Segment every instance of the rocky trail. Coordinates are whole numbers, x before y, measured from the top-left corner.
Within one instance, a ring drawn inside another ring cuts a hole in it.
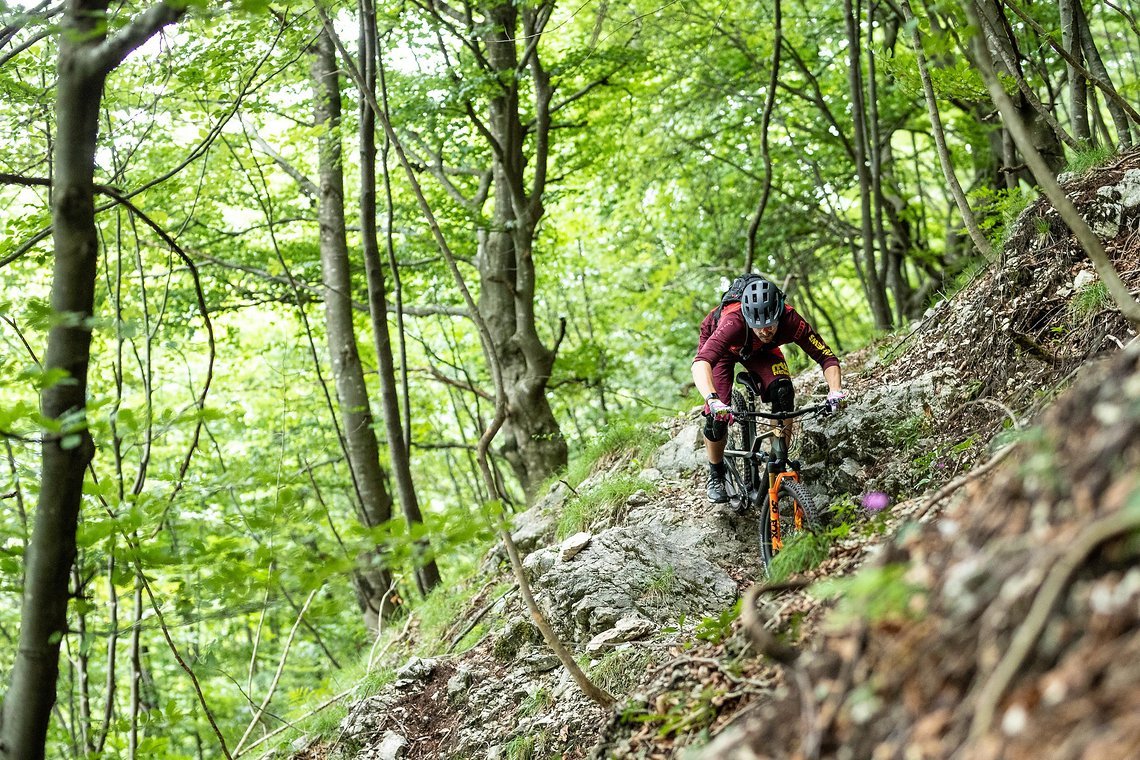
[[[696,414],[667,423],[669,440],[649,458],[621,451],[573,489],[561,483],[516,521],[514,533],[540,605],[593,679],[619,698],[617,708],[606,711],[584,698],[546,647],[513,588],[501,546],[484,558],[485,588],[455,614],[455,636],[475,619],[489,630],[466,652],[404,662],[393,685],[353,705],[334,738],[303,742],[292,756],[300,758],[800,758],[1140,758],[1140,347],[1131,328],[1104,297],[1092,268],[1048,205],[1039,201],[1024,211],[1001,258],[903,334],[844,359],[853,400],[839,416],[805,422],[798,439],[806,483],[833,514],[826,557],[811,569],[769,587],[760,575],[754,514],[736,515],[705,503],[703,458]],[[1133,152],[1086,176],[1068,178],[1065,188],[1096,226],[1130,289],[1140,289],[1140,155]],[[582,496],[619,481],[630,485],[570,535],[560,535],[559,520]],[[891,496],[886,509],[867,511],[860,498],[871,490]],[[801,399],[822,385],[818,370],[796,379]]]

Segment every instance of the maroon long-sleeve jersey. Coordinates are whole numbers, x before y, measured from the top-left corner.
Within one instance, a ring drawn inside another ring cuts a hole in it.
[[[714,320],[715,309],[706,316],[700,326],[698,350],[693,361],[705,361],[715,365],[726,360],[737,362],[745,359],[742,353],[747,346],[749,357],[768,351],[774,351],[782,356],[778,346],[794,343],[801,348],[824,369],[833,366],[839,366],[839,362],[831,348],[825,343],[814,328],[789,305],[785,305],[784,311],[779,320],[777,329],[771,340],[762,343],[749,329],[743,317],[739,303],[732,303],[724,307],[718,322]]]

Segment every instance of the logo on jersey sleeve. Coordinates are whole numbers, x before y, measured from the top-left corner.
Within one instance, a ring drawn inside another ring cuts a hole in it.
[[[832,356],[834,355],[831,349],[824,344],[815,334],[811,334],[808,339],[811,344],[825,356]]]

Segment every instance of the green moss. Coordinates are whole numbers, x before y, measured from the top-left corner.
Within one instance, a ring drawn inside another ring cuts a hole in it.
[[[508,662],[514,659],[518,653],[526,644],[535,643],[541,640],[541,634],[532,622],[526,620],[516,620],[503,632],[494,637],[492,644],[492,655],[501,662]]]

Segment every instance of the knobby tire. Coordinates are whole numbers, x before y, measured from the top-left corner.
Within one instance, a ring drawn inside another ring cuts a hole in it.
[[[801,512],[800,529],[813,532],[820,526],[818,512],[813,499],[802,484],[790,478],[785,478],[781,482],[777,497],[777,507],[779,516],[781,540],[785,543],[798,531],[795,525],[795,513],[797,509]],[[779,551],[773,547],[773,534],[768,507],[767,493],[765,492],[763,502],[764,508],[760,517],[760,535],[761,557],[765,571],[770,573],[772,560]]]

